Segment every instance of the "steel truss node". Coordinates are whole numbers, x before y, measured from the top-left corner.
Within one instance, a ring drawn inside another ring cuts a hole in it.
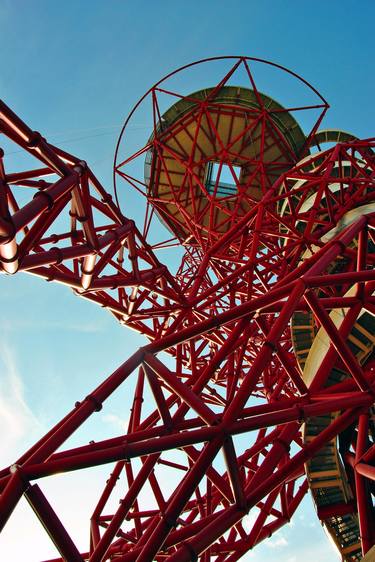
[[[121,323],[145,335],[149,339],[19,459],[0,473],[0,529],[24,495],[60,553],[59,561],[103,561],[234,562],[290,521],[309,487],[319,516],[334,540],[345,561],[359,561],[375,544],[373,496],[375,473],[374,417],[375,276],[374,272],[375,184],[374,140],[359,140],[344,132],[319,130],[328,106],[323,97],[303,79],[277,65],[243,56],[201,61],[180,69],[186,72],[200,64],[227,64],[216,86],[193,93],[180,93],[171,88],[180,70],[166,77],[150,89],[130,114],[119,139],[114,169],[116,201],[102,186],[86,163],[54,146],[30,128],[1,101],[0,106],[0,132],[30,155],[31,166],[25,170],[8,170],[3,152],[0,159],[0,263],[5,274],[24,272],[67,285],[80,296],[108,309]],[[89,524],[89,548],[80,552],[36,481],[52,475],[104,465],[112,465]],[[116,391],[124,389],[133,395],[126,434],[66,450],[61,447]],[[285,107],[259,90],[253,69],[258,65],[281,72],[306,89],[302,104]],[[149,103],[151,130],[146,144],[128,154],[127,132],[131,119],[142,103]],[[124,183],[144,194],[146,211],[142,229],[124,215],[120,206]],[[315,115],[306,134],[298,123],[299,116]],[[171,252],[169,268],[159,260],[159,250]]]

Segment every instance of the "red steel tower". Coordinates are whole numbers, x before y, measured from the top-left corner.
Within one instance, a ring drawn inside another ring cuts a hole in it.
[[[0,158],[0,262],[4,273],[25,272],[67,285],[80,296],[108,309],[121,323],[145,335],[149,341],[124,362],[16,462],[0,472],[0,520],[2,529],[21,497],[25,495],[64,561],[103,561],[234,562],[289,521],[310,488],[317,512],[346,561],[358,561],[373,550],[375,535],[373,497],[375,493],[374,397],[375,285],[374,262],[375,190],[374,140],[361,140],[341,131],[319,129],[329,104],[311,85],[291,71],[271,63],[248,57],[223,57],[190,64],[162,79],[146,93],[127,118],[117,146],[114,170],[116,203],[84,162],[54,146],[30,128],[4,104],[0,103],[0,131],[30,155],[34,164],[25,170],[9,170]],[[89,541],[86,552],[79,551],[36,481],[57,473],[79,470],[108,463],[110,473],[88,524]],[[62,445],[120,387],[133,396],[126,434],[66,450]],[[293,101],[282,105],[261,91],[256,75],[268,70],[293,83],[300,98],[289,85],[279,88]],[[212,87],[190,93],[176,88],[177,80],[198,69],[210,77],[216,64],[222,74]],[[126,186],[144,195],[146,215],[140,229],[126,215]],[[144,146],[134,146],[127,132],[137,111],[149,116],[150,132]],[[19,199],[26,191],[32,195],[26,204]],[[158,257],[163,249],[169,265]]]

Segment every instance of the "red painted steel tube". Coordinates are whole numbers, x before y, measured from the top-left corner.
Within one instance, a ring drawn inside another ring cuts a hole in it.
[[[373,545],[372,537],[372,531],[373,521],[370,514],[370,501],[369,493],[366,487],[365,480],[361,474],[356,471],[354,475],[356,492],[357,503],[359,524],[361,540],[362,551],[363,557]]]
[[[194,535],[198,531],[204,529],[206,525],[214,520],[217,515],[216,513],[207,516],[187,526],[181,528],[177,530],[171,531],[167,539],[164,544],[165,548],[169,548],[178,544],[189,538]],[[140,547],[136,546],[132,552],[119,557],[119,562],[130,562],[131,560],[135,560],[137,556],[140,552]]]
[[[360,458],[360,462],[369,463],[373,463],[373,462],[375,459],[375,445],[374,443]]]
[[[233,544],[233,554],[222,559],[218,557],[218,562],[222,560],[226,562],[234,562],[242,558],[245,553],[264,540],[269,538],[285,524],[285,518],[279,516],[277,519],[265,525],[257,537],[256,542],[251,543],[249,539],[238,541],[240,544]],[[300,487],[295,497],[292,501],[289,507],[289,512],[291,518],[309,488],[306,480]]]
[[[33,154],[36,153],[39,158],[58,173],[64,174],[69,173],[69,168],[56,154],[52,147],[51,148],[39,133],[30,129],[1,99],[0,102],[0,117],[3,121],[2,128],[14,141],[26,150]]]
[[[208,427],[189,432],[184,432],[178,435],[166,435],[154,441],[148,441],[115,447],[82,455],[77,454],[70,458],[66,458],[56,461],[46,461],[39,464],[33,464],[31,458],[24,470],[30,479],[35,479],[56,473],[77,470],[81,468],[100,465],[119,460],[142,456],[153,453],[193,444],[212,439],[220,430],[217,425],[214,427]]]
[[[256,543],[257,539],[258,539],[265,522],[269,515],[270,511],[278,496],[280,490],[277,488],[268,495],[268,496],[263,507],[260,512],[253,527],[250,532],[247,539],[248,544],[251,549]]]
[[[337,353],[332,342],[330,348],[327,352],[320,366],[315,375],[310,387],[310,392],[315,392],[325,384],[333,365],[337,358]],[[361,309],[362,309],[362,305],[358,304],[348,311],[338,331],[340,334],[341,338],[347,338],[352,329],[353,326],[357,319]]]
[[[287,352],[284,349],[278,342],[275,342],[275,346],[277,350],[278,357],[288,375],[295,385],[301,395],[308,394],[308,389],[302,378],[296,368],[289,359]],[[259,317],[257,320],[257,324],[261,327],[263,334],[266,334],[268,328],[262,318]]]
[[[251,488],[252,489],[256,488],[262,482],[273,474],[279,464],[286,456],[289,452],[291,443],[295,438],[299,429],[299,423],[294,423],[292,422],[283,427],[278,437],[276,437],[269,452],[260,466],[253,476],[251,480],[247,485],[246,492]]]
[[[325,396],[320,393],[318,402],[307,404],[296,399],[289,399],[278,403],[255,406],[244,410],[244,419],[236,421],[231,430],[235,433],[239,433],[267,425],[269,423],[284,423],[291,421],[324,414],[332,411],[337,408],[342,409],[352,405],[357,406],[371,402],[371,394],[354,393],[348,393],[335,397],[330,393],[325,401],[321,399]],[[120,445],[123,441],[122,436],[108,440],[77,448],[53,455],[50,460],[52,461],[94,452]],[[167,428],[162,427],[140,431],[127,437],[127,442],[132,443],[165,435]],[[191,419],[179,425],[181,429],[189,429],[199,426],[198,421]],[[3,470],[0,476],[4,478],[8,472]],[[25,462],[27,457],[18,460],[19,464]],[[38,449],[37,445],[29,451],[30,453]],[[312,395],[310,400],[315,400]]]
[[[372,546],[373,540],[374,523],[370,511],[371,500],[369,491],[366,485],[363,472],[357,469],[361,464],[359,460],[366,448],[368,436],[368,427],[369,417],[368,413],[364,413],[359,416],[358,427],[358,434],[356,444],[356,451],[354,459],[349,452],[347,456],[348,460],[353,460],[353,464],[355,481],[358,514],[362,548],[362,554],[365,555]]]
[[[342,251],[346,249],[346,248],[359,233],[366,224],[367,220],[365,216],[362,216],[352,224],[347,227],[334,239],[331,242],[325,249],[321,257],[310,269],[306,276],[310,278],[326,269]]]
[[[96,545],[90,557],[90,562],[100,562],[104,559],[114,537],[145,483],[156,463],[158,457],[156,454],[148,457],[128,491],[124,499],[120,501],[120,506],[98,543]]]
[[[335,257],[349,245],[352,240],[366,223],[366,218],[362,217],[360,220],[348,227],[340,234],[338,238],[330,240],[329,242],[314,253],[306,260],[299,265],[298,268],[284,276],[281,279],[275,286],[278,287],[291,283],[308,272],[305,279],[306,284],[308,287],[310,281],[313,285],[315,283],[319,283],[319,279],[317,276],[321,272],[315,272],[314,267],[318,263],[323,264],[322,270],[332,261],[334,261]],[[321,281],[324,282],[324,276]]]
[[[264,540],[270,537],[285,524],[282,518],[279,518],[275,521],[273,521],[264,526],[264,527],[259,535],[255,544],[258,544]],[[299,488],[297,493],[290,503],[289,508],[289,517],[292,518],[295,512],[299,506],[303,498],[306,494],[308,490],[308,483],[306,479]]]
[[[320,520],[325,520],[332,517],[343,516],[356,511],[356,505],[354,501],[350,501],[347,503],[330,504],[328,505],[318,506],[317,511],[318,516]]]
[[[330,338],[332,344],[340,357],[349,370],[353,378],[357,383],[360,389],[363,391],[369,390],[369,382],[366,378],[361,367],[338,330],[332,320],[321,305],[320,306],[319,300],[313,292],[307,291],[304,296],[311,309]]]
[[[220,491],[220,495],[224,498],[230,503],[233,503],[235,500],[235,496],[229,483],[227,479],[220,474],[211,465],[207,470],[207,480],[211,482],[216,489]],[[200,452],[194,446],[190,446],[185,449],[187,455],[192,462],[192,465],[196,463],[199,457]]]
[[[132,439],[127,438],[127,443],[120,444],[124,438],[119,437],[108,441],[108,447],[106,441],[97,443],[55,455],[49,460],[37,465],[32,465],[32,457],[24,467],[24,473],[31,479],[39,478],[54,473],[78,469],[87,466],[111,462],[116,460],[135,457],[209,440],[222,431],[220,424],[219,426],[202,428],[178,434],[165,435],[166,428],[156,428],[151,432],[145,432],[139,435],[134,434]],[[316,416],[352,406],[362,406],[370,405],[372,401],[372,395],[358,392],[357,396],[351,395],[338,400],[322,401],[312,404],[301,403],[295,406],[284,410],[271,412],[267,414],[258,414],[247,419],[235,421],[227,430],[233,434],[240,434],[262,427],[266,427],[270,424],[279,424],[302,420],[311,416]]]
[[[189,555],[192,551],[197,555],[203,551],[229,528],[242,518],[250,507],[255,505],[263,497],[269,493],[281,483],[291,467],[296,468],[300,465],[302,465],[318,451],[323,444],[329,441],[355,419],[358,415],[359,411],[349,409],[326,428],[306,446],[303,450],[298,453],[255,489],[248,492],[247,499],[247,510],[238,510],[235,505],[227,509],[222,516],[216,518],[214,523],[207,525],[204,531],[196,534],[187,547],[186,543],[176,551],[177,552],[169,557],[169,562],[189,562]]]
[[[273,353],[274,342],[279,340],[293,312],[295,300],[299,300],[305,288],[303,283],[297,283],[271,330],[264,345],[254,361],[247,376],[241,385],[234,399],[228,407],[224,416],[224,423],[230,423],[235,419],[237,414],[245,405],[263,370],[269,362]]]
[[[70,194],[66,194],[55,204],[51,208],[40,215],[22,240],[19,246],[19,252],[22,259],[32,250],[32,248],[38,245],[38,242],[42,236],[48,229],[67,204],[70,199]]]
[[[49,209],[53,204],[56,201],[72,190],[77,181],[77,176],[75,173],[71,173],[67,176],[60,179],[50,187],[43,191],[39,191],[34,199],[13,215],[12,219],[17,232],[26,226],[43,212]]]
[[[360,474],[365,477],[374,481],[375,481],[375,467],[361,462],[360,462],[355,465],[355,470]]]
[[[159,522],[147,541],[145,545],[137,558],[137,562],[148,562],[153,558],[165,541],[172,527],[174,527],[181,512],[189,498],[203,477],[208,467],[218,452],[222,445],[223,440],[220,436],[214,438],[205,446],[196,463],[182,481],[178,489],[169,503]]]
[[[13,469],[11,476],[7,485],[0,496],[0,530],[2,530],[23,494],[30,484],[18,468],[14,471]]]
[[[284,475],[286,476],[291,467],[296,468],[304,463],[310,458],[326,443],[337,435],[354,420],[363,409],[357,409],[348,409],[337,418],[297,454],[281,467],[255,490],[249,490],[247,498],[250,505],[257,502],[263,495],[263,489],[271,489],[282,481]]]
[[[192,391],[197,394],[201,393],[205,386],[212,376],[215,371],[220,365],[234,349],[241,335],[244,331],[247,323],[246,319],[241,319],[236,326],[233,327],[230,334],[226,340],[217,350],[208,365],[203,368],[199,376],[192,385]],[[188,411],[186,404],[182,404],[178,409],[176,413],[176,419],[180,419]]]
[[[50,168],[46,167],[42,167],[44,168],[39,168],[30,170],[26,170],[18,172],[8,173],[6,177],[7,177],[7,183],[11,185],[12,183],[17,185],[28,179],[38,178],[51,175],[53,173]]]
[[[57,549],[60,553],[64,560],[71,562],[83,562],[84,560],[53,509],[42,492],[38,485],[35,484],[30,486],[25,493],[26,498],[55,545]]]
[[[325,277],[317,276],[313,276],[309,277],[306,281],[306,286],[311,287],[320,287],[337,285],[347,283],[357,283],[375,280],[375,272],[373,268],[369,270],[357,271],[352,272],[338,273]]]
[[[223,451],[228,473],[233,493],[234,498],[237,505],[241,506],[245,505],[246,499],[245,500],[244,488],[243,483],[241,477],[239,464],[237,458],[235,447],[232,438],[228,437],[224,442],[223,447]]]
[[[83,244],[64,248],[52,248],[44,252],[37,252],[24,257],[21,266],[21,270],[28,270],[40,266],[58,263],[62,260],[68,260],[86,256],[90,254],[93,250],[91,246],[87,244]],[[110,230],[98,238],[97,245],[98,249],[102,249],[117,240],[125,238],[131,230],[131,225],[129,224],[117,227],[116,229]]]
[[[144,357],[144,361],[171,389],[175,393],[188,405],[209,425],[214,425],[218,423],[218,418],[206,404],[186,385],[183,384],[174,374],[169,371],[170,370],[154,356],[148,353],[146,353]]]
[[[106,504],[115,485],[120,476],[125,464],[125,461],[121,461],[117,463],[106,484],[106,486],[98,502],[92,515],[91,520],[92,524],[96,525],[99,517]],[[93,541],[93,546],[97,545],[97,541],[92,539]],[[99,534],[97,538],[99,541]]]
[[[41,441],[40,447],[28,457],[28,465],[37,462],[42,462],[64,442],[83,422],[86,419],[95,411],[100,408],[102,403],[125,379],[141,362],[143,355],[141,351],[138,351],[126,361],[103,383],[90,395],[81,403],[78,403],[76,408],[64,419],[63,425],[57,424],[56,431],[52,430],[49,434],[49,438]]]

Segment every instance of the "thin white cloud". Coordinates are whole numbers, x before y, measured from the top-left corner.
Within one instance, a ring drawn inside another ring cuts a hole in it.
[[[280,535],[279,536],[274,539],[275,540],[270,539],[264,544],[269,548],[275,549],[276,548],[282,548],[288,546],[288,542],[284,536]]]
[[[116,414],[110,413],[109,413],[102,415],[102,417],[103,421],[109,424],[115,429],[121,431],[123,434],[127,429],[129,421],[129,418],[123,418],[119,416]]]
[[[45,430],[27,402],[22,374],[19,370],[15,351],[11,344],[4,339],[0,344],[0,440],[1,444],[0,467],[13,463]],[[43,480],[38,483],[67,528],[76,544],[83,550],[88,549],[88,532],[90,516],[104,484],[106,476],[106,468],[101,468],[76,474],[60,475]],[[0,560],[4,560],[37,562],[41,560],[57,556],[58,554],[51,541],[25,499],[20,500],[0,536]],[[18,542],[20,529],[22,529],[23,541]],[[79,497],[80,502],[74,501]]]
[[[4,341],[0,343],[0,437],[2,445],[2,449],[0,461],[1,466],[15,461],[28,441],[29,445],[34,439],[43,429],[41,424],[31,410],[26,401],[24,395],[24,387],[21,375],[18,370],[16,357],[11,345],[9,342]]]

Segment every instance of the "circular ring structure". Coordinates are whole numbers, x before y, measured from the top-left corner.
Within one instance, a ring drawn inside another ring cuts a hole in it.
[[[214,242],[224,234],[258,202],[276,180],[296,162],[307,141],[295,119],[276,102],[264,94],[233,86],[223,86],[220,90],[208,89],[196,92],[181,100],[164,113],[156,127],[156,134],[148,141],[151,147],[146,155],[145,166],[145,182],[148,187],[148,198],[162,219],[182,243],[194,244],[208,237]]]

